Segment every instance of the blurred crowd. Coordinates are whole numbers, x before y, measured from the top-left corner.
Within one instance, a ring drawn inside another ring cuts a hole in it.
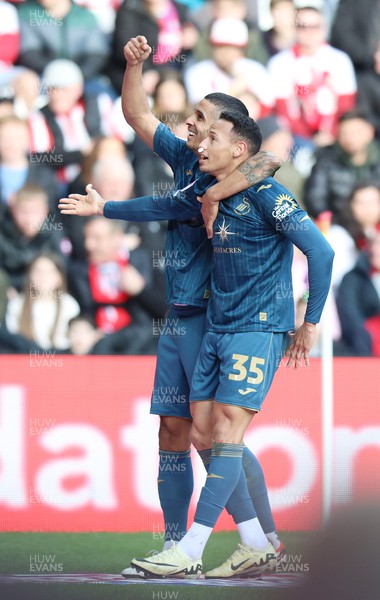
[[[186,118],[195,104],[210,92],[221,91],[242,99],[263,132],[263,149],[276,153],[284,163],[275,177],[293,193],[316,223],[329,223],[326,234],[336,253],[333,277],[333,330],[335,355],[380,356],[380,0],[183,0],[0,0],[0,353],[61,352],[76,354],[155,354],[158,331],[165,327],[165,248],[166,222],[136,223],[110,221],[100,216],[86,219],[61,215],[57,209],[57,199],[70,193],[82,193],[90,181],[105,199],[120,200],[173,190],[172,171],[138,139],[123,118],[120,98],[125,65],[123,48],[129,37],[144,34],[154,50],[144,66],[143,80],[154,114],[180,137],[186,138]],[[303,321],[308,292],[307,267],[303,254],[295,252],[293,269],[296,322]]]

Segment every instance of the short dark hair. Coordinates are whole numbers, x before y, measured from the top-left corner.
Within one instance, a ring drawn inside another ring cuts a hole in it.
[[[80,314],[74,317],[69,320],[68,325],[69,328],[73,325],[79,322],[85,322],[92,326],[94,328],[96,328],[96,325],[94,319],[90,314],[86,313],[80,313]]]
[[[296,13],[298,16],[301,12],[306,11],[312,11],[318,14],[323,16],[323,11],[319,8],[317,6],[309,5],[304,5],[306,6],[301,6],[296,9]]]
[[[248,116],[249,114],[248,110],[244,103],[239,99],[225,93],[215,92],[207,95],[203,98],[218,108],[222,112],[227,111],[231,111],[239,113]]]
[[[356,194],[360,191],[364,189],[373,188],[377,189],[380,194],[380,182],[373,179],[365,179],[355,184],[351,190],[351,192],[348,199],[350,203],[352,202]]]
[[[260,149],[262,141],[262,135],[259,127],[256,121],[249,117],[238,112],[227,111],[223,111],[220,116],[220,118],[233,124],[232,132],[238,137],[244,140],[247,144],[250,154],[256,154]]]
[[[339,124],[350,120],[359,119],[365,121],[371,125],[375,126],[373,117],[370,113],[364,110],[359,108],[355,108],[340,115],[338,122]]]

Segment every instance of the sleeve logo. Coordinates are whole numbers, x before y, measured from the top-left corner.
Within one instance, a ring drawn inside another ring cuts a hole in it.
[[[283,221],[286,217],[299,208],[299,207],[295,199],[289,195],[285,194],[280,194],[275,201],[275,207],[272,212],[272,216],[279,221]]]

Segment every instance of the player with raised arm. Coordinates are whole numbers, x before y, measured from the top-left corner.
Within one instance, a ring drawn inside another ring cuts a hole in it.
[[[307,364],[318,321],[329,289],[333,251],[319,231],[288,191],[272,179],[267,180],[221,203],[213,243],[213,271],[208,329],[194,375],[191,395],[193,420],[192,442],[211,460],[206,485],[202,492],[193,526],[177,546],[149,559],[135,559],[131,564],[151,576],[197,575],[201,570],[201,556],[204,546],[221,511],[227,501],[241,507],[237,523],[242,542],[230,558],[218,568],[206,573],[206,577],[238,577],[254,575],[275,563],[275,552],[264,533],[249,497],[245,475],[241,469],[244,432],[254,413],[259,411],[288,341],[288,332],[294,327],[294,306],[291,293],[285,299],[277,294],[278,286],[291,290],[292,243],[296,244],[307,256],[309,265],[310,295],[304,324],[297,330],[287,351],[289,357],[288,366],[298,366],[303,358]],[[122,202],[105,202],[92,188],[88,187],[88,196],[77,196],[61,201],[60,208],[70,214],[83,214],[87,203],[110,218],[142,219],[163,218],[190,219],[199,217],[196,185],[208,184],[201,179],[181,192],[159,198],[149,197]],[[208,137],[201,143],[200,169],[215,175],[220,182],[250,153],[258,149],[261,137],[255,122],[241,114],[222,113],[220,120],[209,129]]]
[[[167,289],[167,299],[170,309],[168,319],[175,319],[179,327],[186,331],[186,336],[171,335],[168,327],[159,342],[157,364],[151,412],[160,415],[159,450],[160,457],[159,474],[168,461],[175,462],[178,467],[174,475],[165,470],[165,477],[159,476],[158,483],[159,496],[165,519],[165,547],[169,547],[171,539],[180,539],[186,530],[188,508],[193,486],[190,456],[190,438],[191,416],[188,403],[167,402],[170,389],[175,391],[176,397],[188,397],[193,370],[205,328],[205,317],[209,292],[209,282],[212,251],[198,208],[198,216],[194,219],[171,220],[167,238],[167,256],[176,256],[175,264],[168,261],[166,265]],[[140,36],[129,41],[125,49],[128,66],[125,75],[122,98],[125,117],[142,139],[172,167],[177,188],[185,187],[193,182],[200,173],[196,151],[208,128],[219,116],[222,109],[246,110],[241,101],[224,94],[212,94],[198,104],[193,114],[187,119],[188,141],[178,140],[151,112],[142,85],[142,63],[151,51],[144,37]],[[260,466],[253,454],[246,448],[244,461],[252,497],[266,533],[280,554],[284,549],[278,539],[268,500],[264,477]],[[254,157],[249,158],[242,169],[231,174],[219,189],[220,198],[248,187],[252,181],[259,181],[279,168],[279,161],[267,153],[261,153]]]

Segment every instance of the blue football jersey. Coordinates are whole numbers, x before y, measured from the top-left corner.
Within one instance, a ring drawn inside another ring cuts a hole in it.
[[[309,271],[309,298],[305,319],[311,323],[318,323],[329,290],[334,252],[319,230],[288,191],[271,177],[220,203],[218,216],[215,222],[212,252],[211,299],[208,309],[209,330],[219,332],[268,331],[275,332],[285,332],[294,328],[294,305],[291,270],[294,244],[307,256]],[[196,187],[207,181],[202,175],[195,183],[180,193],[167,193],[161,197],[145,197],[122,202],[106,202],[105,215],[110,218],[124,218],[132,220],[187,219],[200,219],[200,205],[196,198],[204,189]]]
[[[172,303],[206,307],[210,293],[210,274],[212,258],[212,249],[211,244],[207,237],[203,221],[198,210],[197,216],[188,219],[169,221],[166,243],[165,268],[166,276],[166,300],[168,304]],[[186,188],[193,181],[201,175],[196,154],[187,148],[186,142],[176,137],[164,124],[159,124],[154,137],[154,152],[167,162],[173,171],[176,189]],[[156,190],[154,196],[163,195],[160,190]]]
[[[222,202],[214,226],[213,248],[212,293],[208,316],[210,331],[224,332],[264,331],[283,332],[294,329],[294,304],[291,272],[294,242],[307,256],[309,262],[310,288],[310,300],[305,319],[316,324],[319,320],[328,291],[330,282],[333,252],[329,244],[289,192],[272,178],[267,178],[249,189]]]

